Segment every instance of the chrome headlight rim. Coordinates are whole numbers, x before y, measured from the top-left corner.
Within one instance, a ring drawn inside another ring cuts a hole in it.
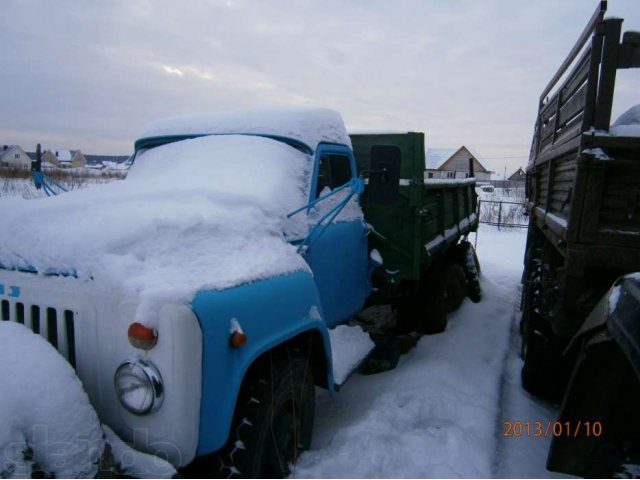
[[[159,370],[149,361],[138,359],[136,360],[128,360],[122,363],[116,370],[114,377],[114,387],[116,395],[121,406],[130,413],[140,416],[151,414],[156,412],[162,405],[164,398],[164,385]],[[118,385],[119,376],[123,374],[126,370],[137,374],[138,379],[142,380],[147,383],[152,395],[152,399],[149,405],[144,408],[137,408],[127,403]]]

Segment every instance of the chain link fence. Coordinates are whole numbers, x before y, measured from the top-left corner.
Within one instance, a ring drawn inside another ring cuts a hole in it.
[[[528,228],[528,218],[525,208],[525,203],[522,201],[514,201],[492,200],[478,199],[478,214],[479,222],[498,227],[498,229],[505,228]]]

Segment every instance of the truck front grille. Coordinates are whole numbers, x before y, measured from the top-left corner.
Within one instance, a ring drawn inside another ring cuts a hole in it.
[[[25,326],[48,341],[75,368],[76,364],[75,351],[75,314],[72,310],[34,305],[28,305],[24,303],[6,300],[2,300],[0,311],[1,320],[17,322]]]

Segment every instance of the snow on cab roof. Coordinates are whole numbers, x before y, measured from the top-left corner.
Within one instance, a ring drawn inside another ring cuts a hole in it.
[[[156,137],[182,135],[239,134],[253,134],[291,138],[302,142],[314,150],[320,142],[337,143],[352,146],[341,116],[338,112],[329,109],[304,107],[276,107],[212,113],[204,113],[173,117],[152,122],[141,132],[139,139]]]
[[[610,132],[612,135],[621,136],[640,137],[640,103],[630,108],[618,117],[618,119],[611,125]]]

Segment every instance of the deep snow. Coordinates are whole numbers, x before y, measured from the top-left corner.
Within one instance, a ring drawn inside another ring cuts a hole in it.
[[[59,478],[93,478],[100,468],[109,469],[112,463],[121,473],[140,478],[172,478],[176,470],[167,462],[157,457],[133,450],[121,440],[106,425],[102,425],[72,367],[44,338],[18,323],[2,321],[0,325],[0,448],[0,478],[30,478],[34,471]]]
[[[21,478],[30,477],[33,464],[59,478],[93,477],[98,470],[98,463],[104,448],[104,440],[99,420],[70,364],[43,338],[18,323],[10,322],[0,322],[0,392],[0,478]],[[28,449],[33,453],[32,459],[23,460]]]
[[[291,476],[300,478],[335,477],[551,477],[555,475],[545,469],[546,451],[550,439],[506,438],[502,436],[505,421],[544,421],[553,419],[554,410],[524,393],[519,385],[519,338],[517,334],[520,278],[526,231],[502,231],[482,225],[478,237],[478,250],[482,271],[483,300],[478,305],[466,300],[458,311],[450,315],[448,328],[443,334],[422,337],[417,346],[403,357],[395,370],[371,376],[354,375],[333,398],[323,391],[318,392],[312,449],[302,455]]]

